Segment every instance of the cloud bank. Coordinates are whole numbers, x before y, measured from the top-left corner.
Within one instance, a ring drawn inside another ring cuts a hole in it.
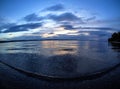
[[[33,39],[31,38],[38,39],[88,39],[86,40],[95,39],[107,39],[112,32],[117,31],[120,29],[115,29],[108,26],[102,23],[100,25],[98,22],[97,14],[96,16],[91,14],[91,16],[85,17],[82,14],[75,11],[71,9],[71,10],[66,9],[64,5],[60,4],[57,4],[49,7],[47,7],[45,8],[38,13],[39,12],[33,13],[31,13],[23,17],[20,21],[12,23],[7,20],[3,18],[0,18],[0,34],[2,35],[0,38],[0,40],[7,39],[25,39],[25,37],[27,37],[26,39]],[[10,35],[8,34],[12,34],[12,36]],[[15,35],[18,34],[20,35]]]

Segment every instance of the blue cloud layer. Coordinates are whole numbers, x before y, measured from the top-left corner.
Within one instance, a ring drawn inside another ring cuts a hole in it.
[[[61,4],[58,4],[51,6],[42,10],[43,11],[60,11],[65,9],[63,5]]]
[[[48,18],[53,20],[57,22],[60,21],[81,21],[82,22],[81,18],[80,18],[77,16],[69,12],[65,13],[58,15],[54,15],[50,14],[49,13]]]
[[[39,14],[33,13],[27,15],[22,18],[23,24],[22,21],[19,25],[19,22],[13,23],[8,22],[5,20],[4,22],[4,19],[0,18],[0,32],[3,33],[10,33],[26,31],[33,30],[41,27],[41,29],[45,31],[41,32],[42,31],[38,29],[38,31],[34,33],[31,33],[29,37],[31,39],[33,37],[39,38],[41,39],[43,34],[51,35],[50,38],[55,39],[84,39],[96,37],[103,37],[105,38],[109,36],[109,31],[118,31],[118,29],[115,29],[110,27],[100,26],[95,26],[97,27],[90,25],[92,26],[87,26],[88,22],[94,21],[93,20],[97,22],[97,16],[91,16],[88,18],[87,16],[86,18],[80,17],[80,13],[78,14],[77,14],[74,12],[65,10],[65,7],[61,4],[57,4],[52,6],[51,6],[42,10]],[[58,33],[63,32],[62,34],[55,34],[55,30],[58,30]],[[48,12],[47,14],[43,15],[40,14],[45,12],[45,13]],[[72,31],[77,31],[75,32],[77,33],[73,32],[74,33],[72,36]],[[83,23],[86,26],[82,26]],[[92,31],[92,30],[96,29],[96,31]],[[71,34],[69,34],[69,31],[71,31]],[[26,36],[21,37],[22,38],[25,38]],[[67,34],[63,34],[64,32]],[[87,35],[84,34],[88,33],[87,34]],[[47,38],[45,39],[50,39],[48,38]],[[85,30],[87,29],[88,31]],[[19,37],[16,38],[20,38],[20,37]],[[53,34],[53,38],[52,36]],[[76,35],[77,34],[79,35]]]
[[[39,17],[37,14],[33,13],[31,14],[30,14],[24,17],[23,20],[27,21],[28,22],[35,21],[39,21],[43,19],[43,17]]]
[[[13,32],[28,31],[28,29],[34,29],[39,27],[42,26],[42,23],[30,23],[32,24],[28,24],[16,25],[11,27],[4,31],[4,33]]]

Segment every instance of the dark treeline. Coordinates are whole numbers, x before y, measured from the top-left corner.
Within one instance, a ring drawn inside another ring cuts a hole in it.
[[[109,42],[113,41],[120,42],[120,32],[117,32],[113,33],[111,38],[108,39]]]

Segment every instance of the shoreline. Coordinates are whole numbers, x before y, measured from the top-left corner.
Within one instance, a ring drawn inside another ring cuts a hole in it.
[[[55,88],[60,89],[120,89],[120,84],[119,86],[120,80],[120,67],[117,68],[111,72],[99,78],[91,80],[81,80],[69,81],[71,80],[63,81],[65,80],[57,81],[50,80],[52,81],[50,81],[42,79],[39,79],[27,76],[9,67],[5,65],[0,63],[0,76],[1,74],[0,79],[0,81],[2,81],[1,85],[0,83],[0,88],[7,89],[57,89]],[[16,82],[17,81],[19,82]]]
[[[117,64],[112,67],[108,68],[105,69],[91,74],[88,74],[80,76],[73,77],[67,78],[62,77],[50,76],[45,75],[36,73],[33,73],[29,71],[24,70],[20,68],[15,67],[4,62],[0,60],[0,64],[1,63],[17,71],[26,75],[34,78],[38,78],[39,80],[39,78],[44,79],[51,80],[55,81],[54,80],[62,81],[60,80],[90,80],[98,78],[103,76],[108,73],[113,71],[114,70],[118,67],[120,67],[120,63]]]
[[[44,40],[40,39],[42,40],[14,40],[4,41],[0,41],[0,43],[4,43],[15,42],[22,42],[35,41],[100,41],[98,40],[86,40],[74,39],[42,39]],[[101,40],[101,42],[106,42],[106,40]]]

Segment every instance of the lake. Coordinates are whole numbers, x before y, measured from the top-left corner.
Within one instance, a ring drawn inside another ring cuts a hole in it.
[[[89,78],[95,76],[102,75],[112,70],[120,64],[120,48],[116,46],[114,46],[107,42],[101,41],[86,41],[68,40],[48,40],[43,41],[32,41],[16,42],[12,42],[0,43],[0,62],[16,70],[21,71],[21,72],[29,75],[35,77],[41,77],[55,79],[65,79],[82,78],[84,79]]]

